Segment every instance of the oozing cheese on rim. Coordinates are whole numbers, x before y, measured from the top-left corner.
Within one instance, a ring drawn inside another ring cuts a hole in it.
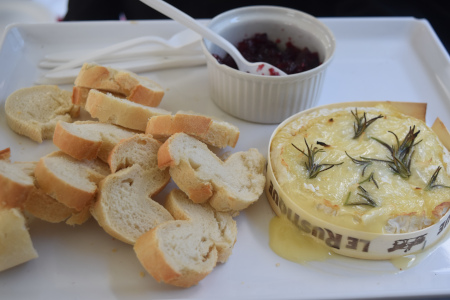
[[[358,108],[359,118],[366,112],[368,121],[381,114],[383,117],[373,122],[359,138],[353,139],[355,119],[351,112],[354,108],[321,111],[294,120],[279,130],[273,139],[271,147],[271,162],[277,181],[288,196],[307,212],[336,225],[356,230],[380,233],[399,233],[415,231],[431,225],[443,215],[450,199],[450,188],[437,187],[430,190],[424,190],[438,166],[442,168],[434,184],[450,185],[450,180],[445,157],[447,153],[434,132],[422,121],[391,110],[386,107],[379,106],[375,108]],[[387,148],[372,138],[376,138],[391,146],[397,146],[396,135],[401,143],[412,127],[420,131],[416,139],[410,167],[411,175],[406,179],[395,173],[386,162],[374,161],[363,170],[364,166],[353,162],[351,157],[362,161],[361,157],[382,160],[388,160],[393,157]],[[311,149],[315,147],[324,150],[315,155],[315,162],[319,164],[333,164],[342,163],[320,173],[314,178],[308,178],[308,170],[305,165],[307,158],[299,149],[307,153],[306,140]],[[347,205],[357,203],[367,203],[360,188],[364,189],[367,195],[374,201],[374,205]]]

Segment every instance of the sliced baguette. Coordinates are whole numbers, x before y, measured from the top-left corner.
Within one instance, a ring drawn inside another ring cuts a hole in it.
[[[0,210],[0,272],[38,257],[38,255],[32,244],[31,238],[26,226],[26,221],[19,209],[13,208],[9,209],[4,208]]]
[[[164,206],[172,215],[177,220],[183,220],[198,223],[202,228],[203,233],[213,240],[218,252],[218,262],[225,263],[231,254],[233,248],[237,237],[237,228],[236,223],[229,213],[218,212],[207,203],[199,204],[192,202],[185,193],[178,189],[174,189],[168,195]]]
[[[57,86],[49,85],[43,85],[19,89],[10,95],[6,100],[5,106],[6,118],[8,124],[11,129],[18,134],[26,136],[35,141],[40,143],[45,139],[52,139],[57,121],[62,120],[62,121],[71,122],[73,118],[78,116],[79,111],[79,107],[72,104],[71,99],[71,92],[59,89]]]
[[[97,118],[102,122],[115,124],[127,128],[144,132],[148,121],[152,117],[160,115],[170,115],[171,112],[158,108],[145,106],[137,103],[131,102],[115,96],[110,93],[103,93],[92,88],[89,92],[86,103],[85,108],[93,118]]]
[[[169,193],[165,206],[177,220],[163,223],[138,238],[134,249],[139,260],[146,270],[158,281],[181,287],[189,287],[197,284],[212,271],[218,261],[226,262],[236,239],[236,224],[229,214],[219,213],[226,221],[219,221],[215,215],[215,211],[208,204],[194,204],[182,191],[175,189]]]
[[[108,163],[112,173],[125,168],[130,167],[135,164],[139,164],[144,169],[154,172],[156,177],[162,178],[161,180],[166,183],[170,180],[170,176],[168,170],[160,170],[158,166],[157,155],[159,149],[162,144],[161,142],[153,138],[149,135],[142,134],[138,134],[121,141],[114,147],[108,159]]]
[[[183,132],[196,138],[205,143],[216,147],[223,148],[228,146],[235,147],[240,133],[238,128],[230,123],[213,119],[209,117],[189,112],[178,112],[174,115],[157,116],[150,119],[147,124],[146,130],[146,134],[151,134],[154,138],[161,139],[166,139],[176,133]]]
[[[147,135],[139,134],[123,140],[116,145],[110,155],[109,162],[112,173],[101,182],[100,191],[95,204],[92,208],[92,214],[107,233],[124,242],[134,244],[138,237],[161,222],[173,219],[169,212],[162,206],[150,198],[162,190],[170,182],[169,170],[160,170],[157,165],[157,152],[162,143]]]
[[[244,209],[259,199],[265,184],[265,178],[263,172],[266,159],[255,148],[244,152],[238,152],[233,154],[224,162],[208,149],[207,145],[184,133],[178,133],[171,136],[160,148],[158,152],[158,167],[163,168],[170,167],[169,171],[172,178],[179,188],[185,192],[195,203],[202,203],[208,201],[217,211],[225,211],[236,212]]]
[[[132,136],[136,133],[112,124],[102,123],[91,121],[79,121],[72,123],[70,123],[59,121],[56,126],[53,139],[53,143],[62,151],[79,160],[100,158],[102,161],[107,162],[109,154],[117,143],[121,140]]]
[[[80,225],[87,221],[90,217],[89,206],[78,213],[75,209],[70,208],[48,195],[39,188],[34,188],[29,194],[23,208],[29,213],[35,217],[50,223],[56,223],[65,222],[69,225]]]
[[[108,165],[99,160],[89,160],[79,161],[61,151],[57,151],[41,158],[38,163],[35,170],[35,175],[38,185],[44,192],[58,201],[77,211],[81,211],[93,201],[97,192],[97,184],[110,173]]]
[[[152,107],[157,107],[160,103],[164,95],[164,90],[159,84],[149,79],[125,70],[115,70],[115,69],[91,63],[84,63],[75,81],[75,86],[85,88],[101,90],[122,95],[130,101]],[[80,97],[76,97],[76,99],[82,99],[85,91],[79,90],[81,92]]]
[[[91,209],[91,213],[105,231],[112,236],[126,243],[133,245],[136,241],[138,237],[157,225],[163,222],[173,219],[169,212],[161,205],[157,202],[151,199],[151,195],[164,188],[154,183],[155,174],[151,171],[143,169],[138,163],[129,167],[121,170],[106,177],[100,184],[100,191],[98,195],[97,200]],[[160,179],[155,181],[161,183]]]
[[[82,87],[78,86],[74,86],[72,92],[72,103],[79,106],[84,108],[86,103],[89,92],[91,88]],[[120,94],[99,89],[96,89],[99,91],[105,93],[110,93],[117,97],[122,98],[124,98],[124,96]]]
[[[8,158],[0,159],[0,208],[6,207],[7,208],[22,208],[22,207],[28,196],[34,187],[34,177],[33,172],[37,162],[10,162],[8,154]]]

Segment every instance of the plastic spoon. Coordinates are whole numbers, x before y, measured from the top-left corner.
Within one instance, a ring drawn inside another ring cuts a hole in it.
[[[234,45],[210,29],[175,7],[161,0],[139,0],[154,9],[188,27],[224,50],[234,59],[240,71],[260,75],[285,75],[287,74],[276,67],[264,62],[258,62],[252,63],[247,61],[241,54]]]

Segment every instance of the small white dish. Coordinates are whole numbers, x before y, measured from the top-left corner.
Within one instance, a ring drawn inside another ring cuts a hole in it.
[[[219,63],[213,54],[221,57],[225,55],[224,51],[207,40],[202,40],[202,45],[207,61],[209,80],[210,95],[213,100],[221,109],[234,116],[245,120],[260,123],[279,123],[291,115],[315,105],[321,91],[325,71],[332,59],[335,49],[335,39],[332,32],[322,22],[308,14],[292,9],[275,6],[249,6],[228,11],[219,15],[212,19],[208,26],[234,44],[257,33],[266,33],[271,41],[279,41],[281,46],[290,41],[298,48],[308,47],[311,52],[318,52],[321,65],[313,69],[300,73],[283,76],[264,76],[245,73]]]

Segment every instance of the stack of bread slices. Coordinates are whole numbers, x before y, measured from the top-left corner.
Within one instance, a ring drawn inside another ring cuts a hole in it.
[[[14,245],[24,251],[10,250],[10,256],[17,256],[14,262],[6,264],[7,254],[0,255],[0,271],[36,257],[22,212],[27,212],[43,220],[55,223],[64,222],[71,225],[83,224],[91,215],[107,233],[117,239],[133,246],[139,261],[156,280],[182,287],[195,285],[212,271],[216,264],[226,262],[236,241],[237,227],[233,217],[260,198],[265,184],[264,172],[265,158],[255,149],[233,153],[225,161],[218,157],[213,150],[218,148],[235,147],[239,137],[239,129],[229,123],[191,112],[178,112],[174,114],[158,107],[165,92],[159,84],[130,72],[87,63],[81,68],[71,95],[71,107],[64,112],[81,108],[90,114],[92,121],[60,119],[60,113],[50,105],[41,114],[46,116],[33,121],[32,127],[44,127],[52,133],[53,143],[60,149],[43,157],[37,162],[11,162],[8,148],[0,153],[0,184],[5,187],[0,190],[0,213],[9,215],[0,219],[0,231],[18,232]],[[5,110],[8,115],[20,117],[27,106],[21,103],[20,113],[16,110],[17,94],[13,93],[6,101]],[[152,199],[167,186],[171,179],[176,185],[162,204]],[[10,124],[12,130],[40,142],[47,137],[32,138],[23,124],[20,131]],[[40,94],[45,87],[54,91],[55,87],[40,86]],[[49,104],[56,97],[49,92]],[[0,240],[0,246],[4,243],[12,241]],[[26,94],[33,93],[32,88]]]

